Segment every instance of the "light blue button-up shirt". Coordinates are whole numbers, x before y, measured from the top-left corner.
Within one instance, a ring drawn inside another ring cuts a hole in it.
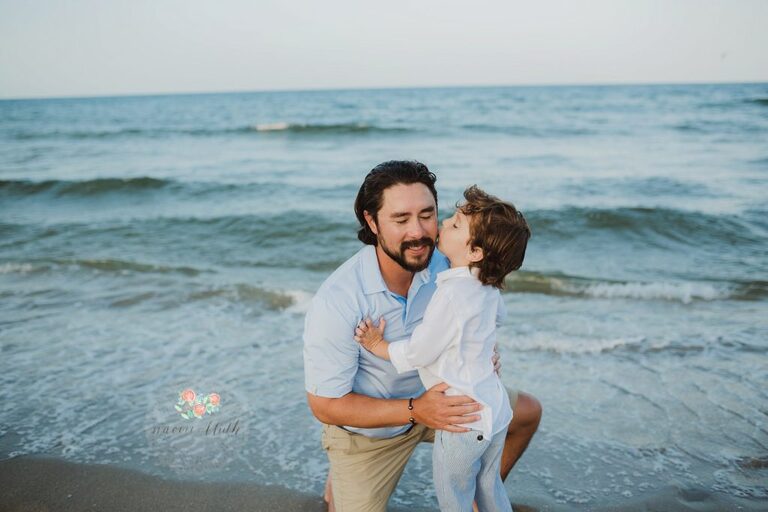
[[[383,316],[386,320],[385,339],[396,340],[409,337],[422,320],[426,307],[434,292],[436,274],[450,267],[447,258],[435,248],[428,269],[415,273],[404,304],[401,298],[388,290],[381,274],[374,246],[366,245],[328,277],[313,298],[305,319],[304,350],[305,390],[320,397],[338,398],[352,392],[377,398],[400,399],[420,396],[425,391],[416,370],[399,374],[390,362],[377,357],[364,349],[353,339],[355,326],[362,318],[369,317],[376,323]],[[392,437],[406,431],[409,425],[395,427],[363,428],[344,426],[348,430],[372,437]]]

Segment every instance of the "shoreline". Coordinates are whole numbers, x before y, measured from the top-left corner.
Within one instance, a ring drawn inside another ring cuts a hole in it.
[[[250,483],[195,482],[160,478],[131,469],[110,465],[76,463],[47,456],[34,455],[17,457],[0,461],[0,512],[37,512],[103,510],[113,512],[144,510],[159,510],[163,512],[226,511],[293,511],[324,512],[326,507],[320,496],[273,486]],[[621,503],[586,504],[582,507],[557,503],[542,497],[524,497],[525,503],[512,503],[516,512],[584,510],[633,512],[648,511],[675,511],[708,512],[735,510],[758,511],[767,508],[756,500],[725,497],[704,489],[683,489],[671,487],[650,495]],[[437,509],[413,508],[409,511],[424,511]]]

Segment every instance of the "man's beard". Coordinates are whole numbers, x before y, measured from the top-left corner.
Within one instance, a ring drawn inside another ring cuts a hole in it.
[[[427,269],[435,248],[435,241],[428,237],[424,237],[420,239],[405,241],[400,246],[400,252],[396,253],[389,248],[384,242],[381,236],[377,236],[378,244],[386,254],[403,268],[408,271],[413,272],[418,272]],[[426,258],[423,262],[413,263],[407,261],[405,251],[409,248],[415,248],[425,246],[429,247],[429,251]]]

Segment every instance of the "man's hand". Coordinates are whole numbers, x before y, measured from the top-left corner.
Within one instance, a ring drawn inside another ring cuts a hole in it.
[[[474,413],[482,409],[482,405],[474,401],[470,396],[449,396],[444,393],[450,386],[444,383],[439,383],[428,390],[420,397],[414,400],[412,413],[415,421],[431,428],[454,432],[466,432],[470,430],[456,425],[480,420],[480,415]]]

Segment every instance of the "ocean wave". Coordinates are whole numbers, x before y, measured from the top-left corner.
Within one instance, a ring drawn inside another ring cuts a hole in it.
[[[653,282],[631,281],[614,281],[593,279],[556,273],[552,274],[519,271],[506,278],[507,292],[530,293],[558,296],[566,296],[601,299],[618,299],[679,302],[686,304],[701,301],[730,300],[759,300],[768,297],[768,281],[728,282],[709,283],[705,282],[675,282],[667,281]]]
[[[269,289],[242,283],[237,283],[228,285],[213,287],[203,290],[188,293],[182,301],[185,302],[208,300],[216,298],[222,298],[232,302],[244,304],[257,303],[273,311],[287,310],[298,303],[300,294],[296,292]]]
[[[189,276],[195,276],[208,271],[185,266],[172,266],[135,262],[126,260],[108,259],[44,259],[25,262],[7,262],[0,264],[0,274],[23,273],[37,273],[67,269],[79,270],[83,269],[100,272],[121,274],[144,273],[177,273]]]
[[[595,354],[622,349],[638,348],[648,340],[641,336],[628,337],[602,338],[593,337],[587,338],[575,337],[549,333],[527,333],[523,335],[517,335],[510,337],[500,336],[501,347],[509,348],[517,352],[550,352],[560,354]]]
[[[8,262],[0,264],[0,274],[10,274],[19,273],[24,274],[35,271],[35,267],[29,263]]]
[[[339,123],[295,123],[279,121],[235,127],[205,128],[174,128],[170,127],[152,128],[130,128],[99,130],[76,130],[22,131],[11,133],[10,137],[16,140],[60,139],[75,140],[92,140],[130,138],[154,138],[174,136],[209,137],[214,136],[260,134],[268,134],[274,132],[305,135],[322,134],[360,134],[377,133],[384,134],[389,133],[394,134],[411,132],[412,129],[401,127],[389,127],[357,122]]]
[[[676,124],[670,126],[671,129],[684,133],[697,134],[735,134],[742,135],[746,133],[761,133],[767,130],[762,124],[750,124],[742,122],[700,120],[693,122],[684,122]]]
[[[215,285],[185,292],[177,290],[171,292],[161,289],[148,288],[143,291],[124,294],[113,297],[109,304],[110,308],[126,308],[150,303],[153,308],[165,310],[173,309],[193,303],[213,301],[223,301],[248,307],[256,306],[256,311],[262,310],[273,311],[295,311],[300,300],[300,292],[268,289],[243,283],[231,283],[233,284]]]
[[[406,128],[396,127],[384,127],[360,123],[315,124],[294,123],[282,122],[257,124],[250,127],[250,130],[263,133],[278,132],[284,133],[313,134],[321,134],[325,133],[336,134],[361,133],[402,133],[412,131]]]
[[[56,196],[72,195],[81,196],[89,196],[113,192],[123,192],[146,191],[161,189],[173,183],[174,181],[149,177],[139,177],[135,178],[100,178],[80,181],[74,180],[47,180],[41,181],[19,180],[0,180],[0,194],[11,196],[28,196],[43,193],[52,194]]]
[[[583,236],[587,233],[608,232],[621,238],[639,237],[650,243],[671,242],[688,246],[700,247],[704,244],[727,244],[753,246],[766,243],[765,234],[744,214],[727,214],[717,215],[694,211],[688,211],[666,208],[622,207],[602,209],[567,206],[559,209],[545,210],[533,210],[525,214],[531,224],[534,235],[541,233],[548,237],[558,237],[564,239],[570,239]]]
[[[253,197],[267,195],[272,196],[282,190],[294,194],[303,194],[314,197],[337,196],[344,194],[349,197],[354,197],[359,187],[357,183],[330,187],[303,186],[278,182],[257,182],[235,183],[209,182],[187,182],[146,176],[133,178],[101,178],[82,180],[47,180],[41,181],[19,180],[0,180],[0,196],[21,198],[39,195],[47,198],[54,197],[97,197],[103,194],[124,194],[149,193],[163,189],[198,198],[209,195],[241,193],[249,194]]]
[[[584,128],[560,127],[551,127],[544,129],[536,129],[529,126],[503,125],[496,125],[472,123],[461,125],[461,128],[468,131],[473,131],[485,133],[498,133],[512,136],[542,138],[575,137],[593,135],[597,133],[595,130]]]

